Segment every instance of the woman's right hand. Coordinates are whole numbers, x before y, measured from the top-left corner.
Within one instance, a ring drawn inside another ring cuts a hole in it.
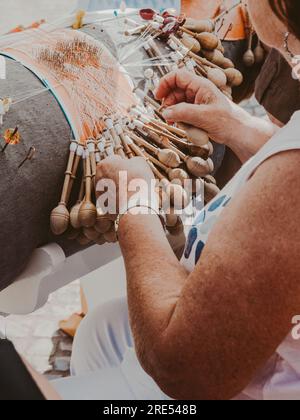
[[[156,93],[156,98],[163,101],[165,108],[163,115],[166,120],[173,123],[179,122],[191,125],[206,131],[211,139],[218,143],[227,145],[235,152],[242,162],[245,161],[255,154],[266,141],[268,141],[275,131],[274,125],[269,122],[262,120],[252,116],[239,106],[234,103],[227,97],[210,81],[185,70],[180,70],[166,75],[161,81]]]
[[[163,114],[164,118],[170,122],[179,122],[188,124],[202,129],[207,132],[212,140],[222,144],[228,144],[239,128],[240,121],[239,108],[232,102],[210,81],[185,70],[180,70],[169,74],[163,78],[156,92],[156,98],[163,101],[163,103],[166,108]]]

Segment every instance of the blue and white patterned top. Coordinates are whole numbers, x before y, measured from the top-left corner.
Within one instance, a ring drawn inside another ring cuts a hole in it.
[[[300,130],[292,129],[293,127],[300,126],[299,122],[300,116],[300,111],[295,113],[290,123],[269,141],[261,150],[258,154],[248,161],[236,175],[211,203],[204,208],[196,217],[194,223],[189,232],[182,262],[186,269],[191,273],[200,258],[211,231],[217,221],[223,210],[238,193],[259,165],[269,157],[281,151],[296,148],[300,148]],[[286,138],[287,133],[289,134],[289,142]]]

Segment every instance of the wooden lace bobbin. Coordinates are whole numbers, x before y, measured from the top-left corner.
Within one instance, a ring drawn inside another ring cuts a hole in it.
[[[177,125],[180,129],[186,133],[186,137],[188,141],[189,141],[196,146],[200,146],[198,147],[204,146],[208,144],[210,139],[209,138],[208,133],[203,130],[199,128],[187,124],[181,123],[177,123]]]
[[[72,141],[70,145],[70,153],[66,171],[65,173],[65,177],[63,189],[60,202],[58,206],[52,211],[50,219],[50,224],[52,232],[57,236],[61,235],[67,231],[69,225],[70,215],[66,205],[68,204],[67,199],[69,190],[69,186],[72,175],[72,170],[76,152],[78,144],[76,141]]]
[[[79,236],[77,238],[77,242],[82,246],[86,246],[90,244],[91,244],[92,241],[85,236],[82,230],[79,234]]]
[[[95,226],[97,217],[97,211],[95,206],[92,202],[92,176],[91,165],[88,151],[86,149],[85,153],[86,157],[85,162],[85,197],[80,208],[79,213],[79,221],[82,227],[86,228],[90,228]]]
[[[184,144],[183,140],[170,132],[170,131],[163,129],[159,127],[155,128],[153,124],[151,125],[148,124],[147,120],[145,120],[141,115],[140,119],[135,119],[133,122],[138,129],[153,133],[158,135],[159,136],[163,136],[167,138],[171,141],[177,142],[183,146]]]
[[[148,92],[154,92],[159,82],[157,82],[158,78],[155,79],[155,84],[154,81],[155,73],[153,69],[151,68],[149,68],[144,71],[145,85],[145,90]]]
[[[100,235],[96,241],[95,242],[96,245],[102,246],[106,244],[106,241],[103,235]]]
[[[144,123],[153,127],[167,134],[172,134],[181,138],[186,138],[186,134],[185,131],[175,126],[170,125],[166,123],[163,121],[149,117],[138,111],[140,110],[133,108],[131,111],[133,116],[137,117],[139,119]]]
[[[227,84],[227,78],[224,72],[224,71],[217,69],[211,68],[207,68],[207,79],[211,81],[213,83],[220,89],[225,88]]]
[[[89,156],[91,166],[92,178],[95,183],[96,172],[97,170],[96,151],[96,144],[94,139],[89,139],[87,142],[87,148]]]
[[[178,217],[179,217],[176,213],[175,209],[174,208],[170,208],[168,212],[167,212],[165,216],[166,220],[166,227],[175,227],[177,225],[178,221]]]
[[[206,160],[212,156],[214,151],[213,145],[210,141],[209,143],[205,145],[200,147],[192,145],[190,145],[188,149],[190,155],[195,157],[199,157],[205,160]]]
[[[258,64],[260,64],[264,61],[265,57],[265,51],[260,40],[259,39],[257,45],[254,50],[255,62]]]
[[[100,136],[96,143],[96,149],[95,156],[97,165],[99,164],[104,157],[105,155],[105,149],[106,141],[104,137]]]
[[[215,178],[211,175],[208,175],[203,178],[203,179],[209,183],[211,183],[217,185],[217,182]]]
[[[167,131],[166,130],[172,133],[181,138],[187,138],[187,136],[186,132],[178,127],[173,126],[169,125],[166,123],[157,120],[152,119],[150,120],[150,124],[151,124],[155,127],[161,128],[163,131]]]
[[[2,126],[4,121],[3,122],[4,115],[8,113],[12,104],[12,99],[8,97],[9,98],[5,98],[1,99],[0,97],[0,126]]]
[[[208,180],[204,180],[204,186],[205,202],[207,203],[209,202],[217,196],[220,192],[220,190],[215,183],[211,182],[208,182]]]
[[[197,34],[195,35],[196,39],[197,39],[203,49],[208,50],[214,50],[218,48],[220,40],[219,39],[216,35],[209,32],[203,32],[199,34]]]
[[[229,86],[233,87],[237,87],[241,85],[242,84],[244,79],[242,73],[238,70],[234,68],[227,68],[229,69],[225,69],[224,72],[227,78],[227,82]]]
[[[80,231],[80,230],[73,229],[72,227],[69,227],[68,231],[66,233],[67,239],[71,241],[72,241],[76,240],[79,236],[81,232]]]
[[[122,143],[123,149],[128,159],[132,159],[134,156],[134,155],[131,150],[127,143],[125,138],[125,134],[121,123],[117,123],[116,125],[115,123],[115,128],[116,132],[120,139]]]
[[[100,236],[103,236],[93,227],[91,228],[83,228],[83,230],[82,231],[86,238],[93,242],[96,242]]]
[[[143,46],[148,56],[153,59],[157,58],[150,45],[148,41],[146,42],[145,42]],[[158,65],[157,68],[161,76],[164,77],[166,73],[162,66],[160,65]]]
[[[180,236],[184,231],[184,227],[181,219],[179,215],[177,215],[175,210],[174,208],[170,208],[165,214],[166,228],[170,235],[175,236]]]
[[[167,134],[163,132],[159,132],[155,131],[154,134],[160,136],[162,143],[164,147],[168,148],[168,142],[170,141],[173,143],[181,150],[183,149],[188,151],[188,153],[192,156],[201,157],[206,160],[206,159],[212,155],[213,151],[212,144],[209,142],[203,146],[197,146],[190,142],[183,139],[181,139],[173,135]]]
[[[137,26],[131,29],[127,29],[124,31],[124,35],[127,36],[141,35],[146,29],[147,29],[148,25],[139,25],[141,26]]]
[[[176,224],[173,226],[168,226],[168,224],[166,226],[166,228],[170,235],[175,236],[181,236],[184,232],[184,226],[181,218],[178,215]],[[168,222],[166,223],[170,223],[171,222],[166,221]]]
[[[177,149],[172,145],[168,141],[169,147],[169,148],[177,152],[179,156],[185,163],[190,174],[196,177],[201,178],[213,172],[214,168],[213,160],[209,159],[205,160],[199,157],[190,156]]]
[[[191,51],[196,54],[199,54],[201,50],[201,46],[197,39],[192,37],[189,35],[185,33],[183,33],[181,38],[180,39],[183,45]]]
[[[77,177],[77,174],[80,162],[81,162],[84,150],[84,148],[82,144],[78,142],[78,146],[76,152],[72,169],[72,173],[71,178],[69,184],[69,186],[67,198],[67,202],[69,202],[69,201],[72,191],[74,183]]]
[[[184,135],[185,133],[178,129],[174,127],[171,128],[173,129],[167,130],[167,128],[172,126],[170,126],[162,120],[160,119],[154,118],[153,115],[145,115],[145,111],[139,108],[134,106],[129,111],[133,119],[137,119],[141,121],[143,123],[154,128],[161,130],[168,133],[178,132],[180,135]]]
[[[212,173],[214,169],[214,165],[212,159],[205,160],[198,157],[194,157],[187,155],[177,148],[166,138],[162,138],[154,133],[150,133],[149,137],[152,141],[160,147],[168,148],[174,151],[178,155],[180,159],[184,161],[187,167],[190,174],[197,177],[202,177]]]
[[[148,95],[145,93],[140,89],[136,89],[135,92],[138,97],[145,102],[155,109],[157,111],[160,109],[161,105]]]
[[[202,52],[205,57],[202,57],[188,50],[186,53],[189,56],[198,64],[214,68],[221,69],[229,67],[234,67],[233,63],[229,60],[218,50],[208,51],[210,50],[203,50]],[[171,35],[168,44],[171,48],[176,50],[185,51],[185,47],[182,43],[180,39],[177,38],[173,35]]]
[[[115,225],[112,229],[103,235],[103,237],[107,243],[114,243],[118,242],[117,234],[115,230]]]
[[[225,53],[225,49],[223,45],[221,40],[219,38],[218,43],[218,44],[216,48],[218,50],[224,55]]]
[[[115,155],[114,144],[114,142],[109,131],[108,130],[104,130],[103,134],[105,141],[105,152],[104,152],[106,157],[113,156]]]
[[[120,157],[124,159],[127,157],[126,156],[123,149],[122,143],[115,129],[112,119],[108,118],[104,120],[106,121],[105,122],[106,126],[111,135],[113,139],[116,154],[120,156]]]
[[[254,33],[252,29],[251,27],[248,42],[248,48],[243,57],[243,61],[246,67],[252,67],[255,63],[255,55],[252,49],[253,39]]]
[[[147,41],[148,41],[148,45],[149,45],[154,56],[155,57],[158,59],[162,60],[166,61],[165,60],[160,50],[157,46],[153,38],[149,37]],[[165,65],[165,64],[161,67],[167,72],[171,71],[171,67],[169,65]]]
[[[168,176],[170,181],[173,182],[177,181],[183,186],[185,182],[189,179],[189,174],[188,176],[187,172],[180,168],[171,169],[162,163],[151,155],[147,153],[145,153],[146,157],[157,167],[163,170]]]
[[[73,228],[77,230],[81,228],[81,224],[79,221],[79,214],[80,208],[82,204],[82,201],[84,197],[85,185],[84,186],[85,181],[83,180],[82,179],[79,195],[77,202],[72,208],[70,212],[70,223]]]
[[[178,210],[182,210],[188,206],[190,202],[191,198],[180,184],[172,183],[157,169],[153,163],[148,161],[151,168],[155,176],[160,180],[163,187],[170,200],[171,205]]]
[[[148,163],[156,178],[161,181],[162,185],[170,200],[173,205],[181,209],[186,208],[190,201],[188,195],[182,186],[175,184],[171,184],[169,180],[162,174],[148,158],[145,153],[141,150],[139,146],[135,144],[129,136],[125,136],[129,145],[137,156],[143,157]]]
[[[228,61],[225,60],[227,60],[224,56],[219,50],[216,49],[212,51],[208,50],[203,50],[203,53],[204,57],[212,63],[219,67],[223,68],[228,66]]]
[[[150,151],[156,156],[158,157],[159,161],[169,168],[177,168],[181,165],[181,161],[177,153],[172,150],[168,149],[159,149],[156,147],[147,142],[133,133],[132,132],[131,137],[139,146],[143,146],[144,147]]]
[[[213,20],[208,20],[210,19],[204,20],[198,20],[191,18],[187,18],[184,27],[189,30],[193,32],[199,33],[206,32],[213,32],[215,28],[215,24]]]
[[[96,223],[94,227],[96,231],[100,234],[104,234],[108,232],[113,229],[114,223],[112,220],[111,215],[107,214],[104,214],[100,208],[97,208],[97,216]]]

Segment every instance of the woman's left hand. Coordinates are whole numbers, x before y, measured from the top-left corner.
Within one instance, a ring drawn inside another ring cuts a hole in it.
[[[129,160],[123,159],[117,156],[107,158],[100,163],[97,168],[96,181],[96,187],[97,199],[101,198],[101,195],[105,192],[108,198],[116,204],[117,213],[120,209],[127,208],[130,198],[137,193],[142,200],[149,201],[150,194],[153,190],[154,182],[155,178],[146,160],[140,157],[136,157]]]

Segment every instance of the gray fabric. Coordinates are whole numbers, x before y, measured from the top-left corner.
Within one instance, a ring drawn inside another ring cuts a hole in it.
[[[16,146],[8,146],[5,153],[0,153],[0,195],[2,199],[2,204],[0,210],[0,246],[1,250],[0,269],[0,290],[11,283],[24,267],[33,250],[37,247],[48,242],[49,222],[49,212],[58,202],[63,179],[68,151],[68,144],[71,136],[70,129],[57,102],[48,91],[25,102],[15,105],[5,118],[5,123],[3,128],[19,126],[22,142]],[[41,89],[41,83],[32,73],[19,64],[7,59],[8,80],[0,83],[0,97],[16,96],[16,92],[24,92],[24,85],[27,91]],[[18,166],[31,146],[35,146],[36,150],[36,156],[34,160],[25,164],[20,170]]]
[[[46,92],[15,105],[5,117],[5,123],[1,130],[1,135],[6,128],[13,128],[18,124],[22,138],[21,144],[14,146],[8,146],[4,154],[0,153],[0,195],[2,199],[2,204],[0,210],[0,291],[12,283],[25,267],[34,249],[52,241],[58,242],[64,249],[68,256],[82,249],[75,241],[70,241],[65,238],[53,238],[49,232],[49,216],[51,211],[59,202],[69,150],[69,143],[71,136],[71,130],[59,105],[56,100],[50,92]],[[30,71],[17,62],[7,59],[7,80],[0,82],[0,97],[14,97],[31,92],[39,91],[43,86],[39,79]],[[113,27],[104,27],[92,25],[83,31],[101,41],[117,57],[117,49],[113,39],[118,43],[121,36]],[[18,166],[24,158],[32,145],[36,148],[35,158],[18,170]],[[142,76],[140,67],[137,75]],[[0,146],[5,146],[2,138]],[[76,187],[73,195],[76,197]]]
[[[2,130],[19,126],[22,142],[16,146],[9,146],[4,154],[0,153],[0,195],[2,199],[2,204],[0,210],[0,291],[12,283],[25,267],[33,251],[38,247],[53,241],[58,242],[68,255],[78,252],[81,248],[75,241],[69,241],[65,238],[55,238],[50,235],[49,218],[51,211],[59,202],[69,150],[69,143],[71,136],[71,130],[59,105],[49,91],[45,92],[24,102],[15,105],[5,117],[5,123]],[[42,85],[38,78],[31,72],[18,63],[7,59],[7,69],[8,79],[0,82],[0,98],[10,96],[15,97],[25,92],[33,92],[41,89]],[[85,28],[83,31],[104,43],[114,55],[118,56],[118,45],[124,43],[125,48],[132,48],[132,44],[128,43],[116,25],[105,24],[105,28],[95,24]],[[143,67],[129,67],[129,71],[136,84],[142,83]],[[36,155],[33,161],[28,162],[19,170],[18,166],[26,155],[30,146],[34,146],[36,150]],[[144,51],[135,49],[130,61],[137,62],[145,58]],[[218,160],[217,167],[222,162],[223,147],[217,149]],[[77,197],[75,187],[73,200]]]

